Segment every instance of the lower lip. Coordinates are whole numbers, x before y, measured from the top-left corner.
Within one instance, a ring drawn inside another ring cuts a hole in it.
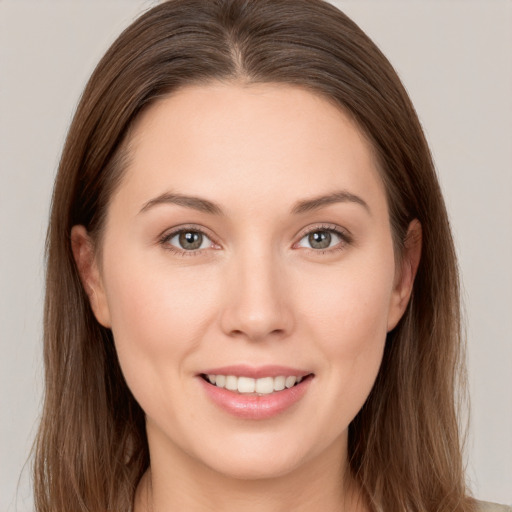
[[[293,387],[269,394],[263,395],[257,395],[241,394],[220,388],[205,381],[202,377],[198,377],[208,397],[218,406],[225,411],[237,417],[245,419],[258,420],[268,419],[277,416],[293,406],[304,396],[312,380],[311,375]]]

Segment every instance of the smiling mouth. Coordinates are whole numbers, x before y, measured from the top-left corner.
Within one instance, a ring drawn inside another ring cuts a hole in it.
[[[236,393],[246,395],[268,395],[280,392],[296,386],[305,380],[313,377],[313,373],[303,376],[283,376],[254,378],[243,376],[204,374],[200,375],[205,381],[214,386],[220,388]]]

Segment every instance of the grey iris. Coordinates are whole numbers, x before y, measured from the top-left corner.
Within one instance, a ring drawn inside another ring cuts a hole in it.
[[[203,240],[203,236],[200,232],[188,231],[186,232],[182,232],[179,236],[179,243],[182,248],[186,250],[193,250],[198,249],[201,245]]]
[[[324,249],[330,246],[332,235],[327,231],[315,231],[317,232],[309,233],[308,240],[312,248],[317,249]]]

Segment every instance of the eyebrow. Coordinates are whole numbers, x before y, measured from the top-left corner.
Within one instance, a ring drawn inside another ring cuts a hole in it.
[[[167,204],[173,204],[197,210],[203,212],[216,215],[222,215],[222,210],[218,205],[211,201],[202,198],[174,193],[165,193],[145,203],[139,213],[144,212],[158,205]]]
[[[198,210],[198,211],[215,215],[224,215],[221,207],[212,201],[199,197],[167,192],[157,197],[150,200],[144,204],[139,213],[144,212],[158,205],[167,204],[172,204]],[[297,202],[291,210],[292,214],[300,214],[309,212],[332,204],[348,202],[358,204],[365,208],[370,215],[371,211],[368,205],[362,198],[347,191],[342,190],[330,194],[318,196],[311,199],[302,200]]]
[[[347,203],[345,202],[354,203],[360,205],[371,215],[371,211],[367,203],[362,198],[347,191],[341,190],[328,195],[324,195],[297,202],[292,209],[292,213],[297,214],[305,213],[336,203]]]

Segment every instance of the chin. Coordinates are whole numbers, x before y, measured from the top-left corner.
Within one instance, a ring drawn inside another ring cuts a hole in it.
[[[259,457],[253,457],[257,460],[249,460],[247,455],[236,457],[231,457],[220,462],[210,466],[213,471],[226,477],[232,479],[250,481],[266,480],[284,477],[292,473],[300,468],[300,462],[296,460],[289,460],[280,454],[273,459],[266,458],[263,460]]]
[[[324,449],[323,444],[319,442],[317,446],[312,445],[307,449],[307,436],[294,438],[289,432],[283,440],[283,436],[272,437],[262,436],[253,436],[253,438],[239,439],[234,438],[231,443],[220,443],[212,450],[207,447],[196,454],[201,462],[215,472],[226,477],[241,480],[263,480],[279,478],[297,472],[316,457]]]

